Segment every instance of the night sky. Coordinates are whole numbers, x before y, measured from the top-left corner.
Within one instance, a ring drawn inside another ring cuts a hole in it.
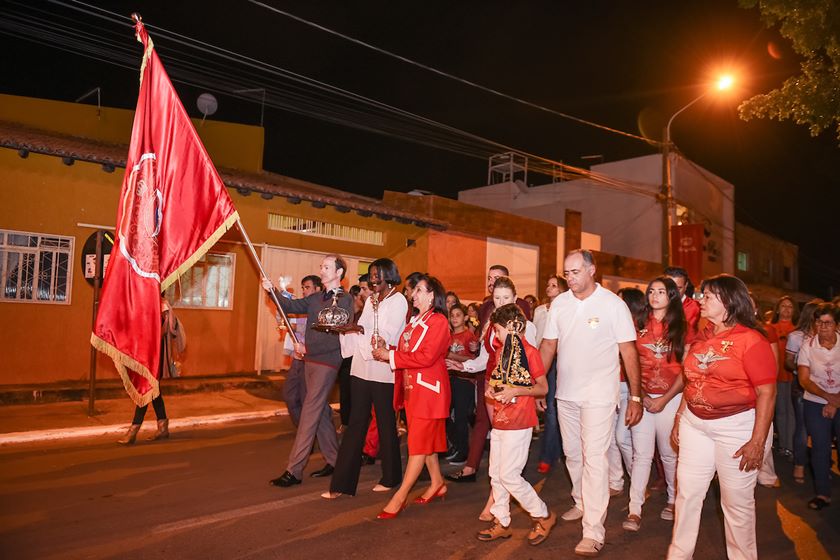
[[[742,122],[735,111],[739,101],[778,86],[797,69],[797,61],[785,39],[763,25],[757,10],[742,10],[735,0],[670,1],[392,2],[286,2],[263,0],[267,4],[435,68],[552,109],[657,140],[668,117],[703,91],[719,69],[733,69],[739,77],[738,88],[728,99],[709,96],[676,118],[671,138],[686,156],[736,186],[736,220],[800,245],[801,289],[823,297],[840,292],[840,245],[837,240],[840,199],[840,148],[831,130],[813,139],[806,127],[766,120]],[[259,125],[260,104],[230,96],[231,84],[251,73],[251,85],[269,79],[252,69],[165,39],[164,32],[180,33],[189,44],[199,40],[344,89],[521,150],[577,166],[587,166],[582,156],[601,154],[608,161],[655,153],[655,147],[499,98],[333,36],[248,2],[184,2],[91,2],[123,16],[139,11],[189,113],[200,117],[194,101],[200,93],[212,90],[220,102],[213,119]],[[1,2],[3,68],[0,92],[69,101],[98,86],[102,88],[102,105],[134,109],[141,51],[126,21],[114,23],[50,2]],[[405,191],[416,188],[455,198],[458,190],[484,185],[487,161],[267,107],[265,169],[378,198],[385,189]],[[23,21],[55,29],[65,26],[79,30],[78,41],[109,41],[113,46],[97,56],[109,60],[122,48],[130,55],[125,67],[83,56],[39,33],[8,32],[9,26]],[[200,64],[206,73],[182,81],[208,80],[198,87],[180,83],[175,58]]]

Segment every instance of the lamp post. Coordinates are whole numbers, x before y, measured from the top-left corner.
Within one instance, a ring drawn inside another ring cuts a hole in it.
[[[664,268],[670,266],[673,255],[670,232],[673,221],[674,207],[671,165],[671,154],[673,147],[670,130],[672,124],[676,117],[708,95],[712,90],[707,90],[674,113],[668,121],[664,130],[662,148],[662,183],[661,192],[659,197],[662,203],[662,264]],[[716,89],[722,91],[730,88],[734,82],[733,78],[729,76],[721,76],[716,85]]]

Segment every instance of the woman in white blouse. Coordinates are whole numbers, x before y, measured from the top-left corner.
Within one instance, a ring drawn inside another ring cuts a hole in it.
[[[373,490],[383,492],[400,485],[402,478],[402,471],[394,405],[394,372],[388,363],[375,360],[372,354],[374,336],[380,336],[388,346],[396,346],[405,326],[408,307],[406,299],[397,289],[401,279],[397,266],[391,259],[383,258],[374,261],[369,268],[369,284],[372,294],[367,300],[357,324],[341,335],[342,356],[352,357],[351,374],[351,398],[353,405],[348,426],[343,436],[329,490],[321,496],[327,499],[334,499],[342,495],[355,495],[362,463],[362,451],[371,416],[371,405],[374,410],[379,433],[382,477]]]
[[[804,341],[797,357],[799,381],[804,389],[804,412],[805,424],[812,443],[811,458],[815,482],[816,496],[807,504],[811,509],[820,510],[831,504],[831,449],[832,434],[840,439],[840,363],[840,338],[837,331],[840,320],[840,307],[832,303],[822,303],[814,312],[816,335]]]

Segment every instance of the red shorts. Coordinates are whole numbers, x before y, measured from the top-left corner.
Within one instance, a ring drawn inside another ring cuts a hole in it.
[[[409,455],[429,455],[435,453],[447,451],[446,430],[445,418],[436,419],[414,418],[408,416],[408,434],[407,439]]]

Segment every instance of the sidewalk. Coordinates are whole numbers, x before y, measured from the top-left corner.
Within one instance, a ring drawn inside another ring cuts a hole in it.
[[[103,383],[96,394],[110,396],[95,401],[96,414],[89,417],[87,399],[67,401],[78,394],[79,386],[51,387],[46,400],[53,401],[40,404],[8,404],[0,406],[0,446],[76,438],[103,437],[115,438],[124,433],[133,418],[134,405],[121,386],[116,387],[111,383]],[[288,415],[282,396],[283,374],[273,374],[268,376],[245,376],[217,378],[166,380],[163,385],[164,400],[171,430],[242,421],[264,420]],[[32,388],[17,387],[0,390],[0,402],[21,402],[18,395],[35,392]],[[153,432],[156,426],[153,410],[149,407],[140,437]]]

